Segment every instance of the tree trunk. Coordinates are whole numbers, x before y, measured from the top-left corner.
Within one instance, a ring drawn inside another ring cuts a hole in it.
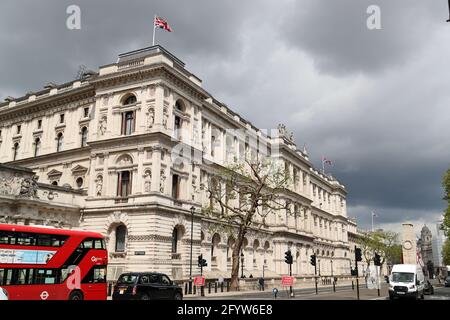
[[[238,291],[239,287],[239,276],[240,258],[240,254],[244,239],[246,231],[246,228],[242,227],[241,227],[239,231],[237,239],[235,245],[233,249],[232,258],[231,284],[231,291]]]

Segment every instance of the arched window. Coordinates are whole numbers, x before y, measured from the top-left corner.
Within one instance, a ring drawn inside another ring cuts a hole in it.
[[[173,229],[172,238],[172,253],[177,253],[178,239],[178,232],[177,228],[175,228]]]
[[[19,147],[19,143],[15,143],[13,149],[13,161],[15,161],[17,159]]]
[[[76,184],[79,189],[81,189],[83,186],[83,182],[84,184],[83,178],[80,177],[76,179]]]
[[[115,251],[118,252],[125,252],[125,245],[127,232],[127,228],[123,225],[119,225],[116,229],[116,236]]]
[[[185,108],[184,103],[180,100],[178,100],[175,105],[175,107],[178,111],[183,112],[185,112]]]
[[[123,104],[125,105],[129,105],[134,104],[138,101],[137,100],[136,96],[132,95],[129,96],[125,99]]]
[[[221,240],[219,234],[215,233],[212,239],[211,254],[211,258],[214,258],[214,250],[219,244]]]
[[[81,147],[86,147],[87,145],[88,131],[87,127],[83,127],[81,131]]]
[[[36,138],[34,146],[34,155],[35,157],[39,156],[40,152],[41,143],[39,138]]]
[[[63,142],[63,135],[62,133],[58,133],[57,138],[57,152],[60,152],[62,150]]]
[[[180,140],[181,140],[182,122],[181,118],[179,116],[175,116],[174,121],[174,138]]]

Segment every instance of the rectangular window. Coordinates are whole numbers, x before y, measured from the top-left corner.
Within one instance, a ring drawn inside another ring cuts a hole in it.
[[[129,171],[126,171],[118,173],[118,194],[116,194],[120,197],[126,198],[130,193],[131,195],[131,174]]]
[[[180,180],[178,175],[173,175],[172,182],[172,197],[175,199],[179,199],[179,186]]]
[[[60,121],[61,125],[63,122],[64,124],[65,116],[64,114],[60,114]]]
[[[42,128],[42,121],[40,118],[37,122],[37,128],[38,130]]]
[[[17,134],[20,134],[21,132],[21,125],[17,125]]]
[[[84,109],[84,118],[88,118],[89,116],[89,108],[87,107],[85,108]]]
[[[130,135],[134,132],[135,128],[135,112],[130,111],[122,114],[122,135]]]

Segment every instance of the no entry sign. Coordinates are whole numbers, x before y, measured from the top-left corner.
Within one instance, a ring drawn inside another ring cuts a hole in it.
[[[194,278],[194,285],[197,286],[204,286],[205,284],[205,277],[203,276],[198,276]]]
[[[294,278],[290,276],[283,276],[282,279],[282,286],[293,286]]]

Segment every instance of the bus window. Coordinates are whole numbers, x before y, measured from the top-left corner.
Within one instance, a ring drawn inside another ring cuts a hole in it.
[[[57,282],[57,271],[52,269],[38,269],[36,272],[34,284],[56,284]]]
[[[3,280],[4,285],[11,285],[12,279],[12,271],[14,270],[10,269],[7,269],[4,276],[4,282]]]
[[[5,284],[4,283],[3,280],[4,282],[5,271],[7,270],[3,269],[0,269],[0,286]]]
[[[91,239],[86,239],[88,240],[84,240],[82,243],[82,248],[87,249],[92,249],[93,247],[93,240]]]
[[[83,279],[82,283],[106,283],[106,266],[94,266],[90,271],[87,276]]]
[[[105,249],[103,241],[103,239],[94,239],[94,248],[97,249]]]
[[[0,232],[0,244],[9,244],[9,239],[11,238],[11,234],[9,232],[1,231]]]
[[[32,246],[36,244],[36,239],[34,235],[25,233],[17,233],[16,236],[16,243],[17,245]]]
[[[27,284],[27,269],[16,269],[17,274],[17,278],[14,282],[14,284],[18,285],[22,285]]]
[[[46,235],[40,234],[42,235],[38,235],[38,246],[48,246],[46,247],[52,246],[52,240],[51,236],[47,235]]]

